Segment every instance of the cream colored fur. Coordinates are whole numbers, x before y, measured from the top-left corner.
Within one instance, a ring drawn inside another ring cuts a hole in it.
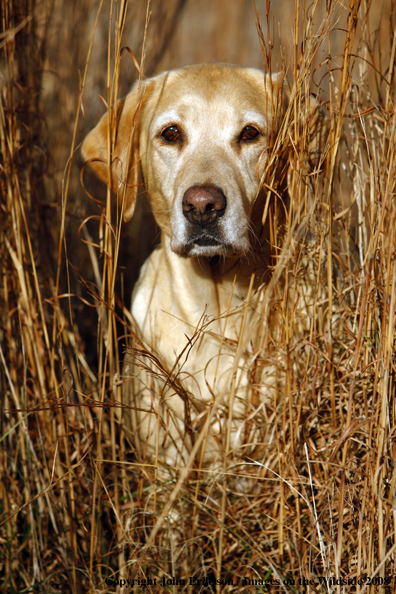
[[[269,230],[260,228],[264,202],[260,196],[260,179],[265,170],[270,149],[288,105],[288,91],[279,74],[271,77],[258,70],[222,64],[203,64],[166,72],[143,82],[141,88],[136,84],[129,95],[117,105],[117,123],[112,128],[112,156],[109,168],[108,150],[109,118],[105,115],[84,141],[83,154],[96,172],[118,195],[126,220],[132,216],[137,195],[140,166],[149,202],[162,233],[161,243],[142,267],[133,295],[131,310],[142,344],[157,356],[157,363],[150,363],[152,372],[139,366],[131,354],[124,367],[123,402],[132,408],[123,411],[123,419],[141,455],[157,456],[172,466],[183,464],[206,418],[208,407],[220,393],[221,400],[206,440],[205,460],[214,461],[226,447],[228,421],[231,429],[227,448],[237,448],[248,439],[257,444],[257,430],[251,427],[262,402],[273,395],[277,364],[270,353],[253,398],[248,379],[260,329],[260,294],[256,289],[270,280],[270,261]],[[221,189],[226,199],[225,211],[215,225],[216,245],[203,245],[191,241],[191,226],[183,210],[183,198],[189,187],[212,186]],[[306,116],[321,135],[318,104],[310,98],[306,103]],[[182,140],[170,144],[162,135],[171,127],[176,127]],[[259,131],[256,139],[243,141],[241,136],[247,125]],[[158,376],[160,368],[174,376],[167,381]],[[270,320],[267,332],[276,331],[276,314]],[[317,133],[312,138],[312,155],[317,149]],[[245,305],[250,286],[250,300]]]

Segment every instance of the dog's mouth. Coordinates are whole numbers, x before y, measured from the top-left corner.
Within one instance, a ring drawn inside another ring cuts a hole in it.
[[[222,239],[211,234],[204,230],[203,232],[192,235],[184,245],[182,250],[177,250],[177,253],[186,257],[207,257],[222,256],[224,257],[230,255],[234,250],[230,244]]]
[[[205,235],[197,238],[192,241],[193,244],[197,246],[204,247],[211,247],[223,245],[223,243],[219,241],[219,240],[215,238],[210,236]]]
[[[217,256],[225,258],[231,257],[231,258],[244,256],[248,250],[248,246],[246,242],[234,243],[226,240],[222,235],[214,230],[202,229],[191,233],[183,242],[171,242],[171,248],[173,252],[183,257],[196,257],[211,258]]]
[[[171,245],[171,250],[183,257],[199,257],[226,256],[230,250],[231,246],[220,237],[205,230],[201,230],[192,234],[182,243]]]

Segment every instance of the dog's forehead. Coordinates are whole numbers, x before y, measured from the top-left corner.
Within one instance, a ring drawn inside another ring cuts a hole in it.
[[[167,94],[172,93],[182,94],[186,92],[195,93],[205,96],[209,99],[217,97],[219,94],[240,95],[250,94],[254,98],[259,99],[264,94],[264,73],[258,70],[251,68],[247,68],[229,65],[213,64],[203,64],[178,69],[168,72],[164,79],[164,90]]]
[[[199,115],[204,115],[203,111],[208,114],[230,116],[234,119],[246,119],[268,115],[268,91],[265,87],[264,80],[264,73],[259,70],[227,65],[208,64],[188,67],[164,73],[158,81],[155,92],[151,98],[152,110],[152,123],[160,125],[171,119],[193,117]]]

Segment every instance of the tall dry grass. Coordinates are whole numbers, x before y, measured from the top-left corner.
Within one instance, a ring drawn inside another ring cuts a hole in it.
[[[159,592],[163,577],[188,580],[166,586],[170,592],[228,591],[315,592],[393,592],[395,581],[395,313],[396,286],[395,153],[395,21],[383,22],[379,35],[370,30],[370,2],[327,2],[325,19],[316,19],[319,2],[306,9],[297,2],[294,53],[288,70],[292,101],[271,156],[264,187],[277,188],[279,155],[288,156],[291,197],[285,241],[278,246],[275,205],[267,211],[275,254],[271,285],[263,288],[264,296],[276,301],[281,338],[275,346],[286,374],[271,402],[264,403],[258,417],[266,447],[259,455],[228,455],[219,474],[174,469],[167,481],[153,481],[154,471],[147,461],[140,461],[122,435],[121,416],[122,351],[134,347],[134,327],[126,306],[130,297],[115,292],[121,242],[121,223],[108,195],[99,206],[95,236],[89,236],[86,223],[80,228],[95,275],[95,284],[85,281],[83,270],[74,271],[68,261],[69,239],[67,233],[70,169],[77,166],[75,152],[86,73],[81,72],[81,84],[62,186],[61,203],[54,203],[49,195],[46,114],[41,100],[43,67],[53,8],[52,2],[25,4],[2,0],[1,62],[3,75],[1,101],[1,298],[0,357],[1,406],[0,453],[1,457],[0,586],[2,592],[113,592],[120,588],[114,580],[135,579],[134,592],[143,591],[144,578],[158,581],[144,589]],[[331,123],[328,149],[313,174],[306,167],[309,130],[300,125],[301,103],[309,88],[327,108]],[[118,93],[119,60],[127,2],[112,5],[108,53],[107,88],[103,90],[109,110]],[[75,315],[76,302],[98,311],[97,354],[86,352]],[[265,331],[251,367],[251,394],[260,396],[260,371],[268,352]],[[309,327],[300,329],[296,322],[304,282],[310,290]],[[262,37],[265,66],[271,67],[273,24],[270,13]],[[374,578],[373,583],[341,585],[339,579]],[[76,296],[70,290],[76,273],[86,292]],[[202,579],[233,579],[233,585],[211,586]],[[390,51],[382,52],[381,38],[391,36]],[[334,29],[343,53],[333,54]],[[142,73],[146,55],[136,56]],[[196,577],[196,586],[189,585],[189,575]],[[266,586],[261,580],[279,580]]]

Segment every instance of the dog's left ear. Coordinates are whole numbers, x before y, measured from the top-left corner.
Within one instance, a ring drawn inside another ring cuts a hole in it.
[[[325,158],[328,147],[328,140],[330,128],[330,118],[326,111],[312,95],[307,95],[302,99],[301,106],[301,114],[298,129],[300,137],[296,143],[299,147],[308,157],[308,162],[311,170],[317,168]],[[296,119],[299,114],[295,114]]]
[[[295,104],[289,92],[290,118],[285,131],[286,144],[289,150],[287,173],[287,185],[290,198],[295,195],[296,188],[295,184],[301,182],[306,183],[311,173],[321,167],[326,158],[329,146],[329,135],[331,123],[330,116],[317,100],[311,95],[299,96]]]
[[[330,119],[324,108],[320,104],[311,94],[300,97],[296,103],[298,113],[293,114],[294,106],[288,113],[288,107],[291,100],[292,91],[283,72],[264,76],[264,83],[268,104],[266,108],[268,113],[272,115],[273,128],[278,131],[286,114],[290,113],[291,117],[287,126],[294,144],[299,154],[303,153],[308,156],[309,169],[316,168],[324,157],[330,128]],[[297,120],[297,126],[293,123]]]

